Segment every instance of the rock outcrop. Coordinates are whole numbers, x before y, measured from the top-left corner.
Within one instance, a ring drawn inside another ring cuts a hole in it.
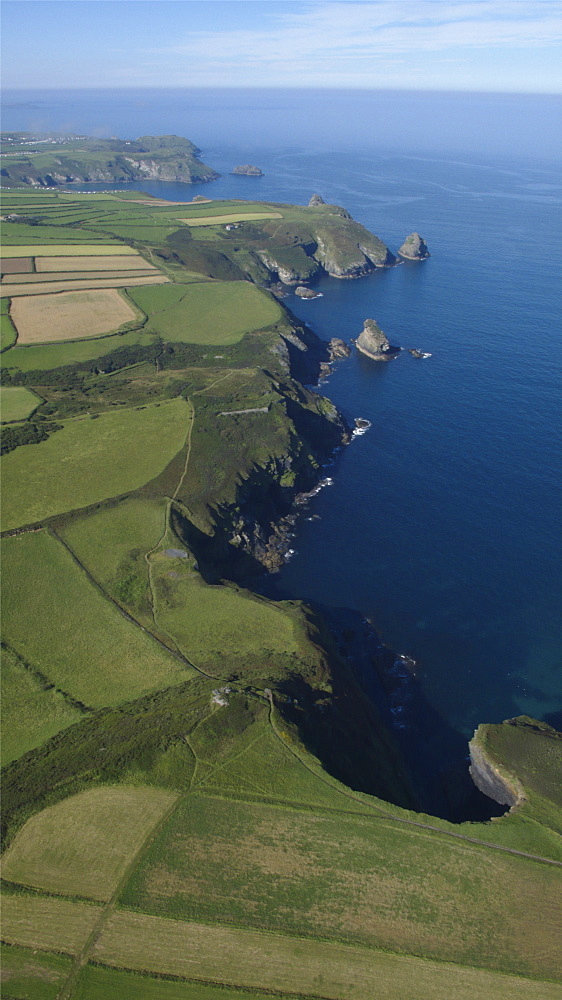
[[[478,729],[469,744],[470,760],[469,772],[474,783],[481,792],[498,803],[508,806],[512,809],[525,801],[524,791],[520,781],[514,774],[508,774],[502,769],[487,755],[483,746],[478,740]]]
[[[398,254],[402,257],[409,260],[423,260],[430,256],[427,245],[423,239],[418,233],[414,232],[408,236],[398,251]]]
[[[295,288],[295,294],[301,298],[310,299],[316,298],[320,296],[320,294],[312,289],[305,286],[300,285]]]
[[[349,357],[351,353],[351,349],[347,343],[339,338],[332,338],[328,344],[328,348],[330,359],[330,361]]]
[[[385,334],[375,320],[369,319],[364,320],[364,327],[361,333],[355,342],[357,349],[370,358],[377,361],[386,361],[393,360],[401,350],[401,347],[392,346],[389,342]]]
[[[247,164],[239,165],[234,168],[232,172],[234,175],[245,176],[264,176],[263,171],[258,167],[253,165]]]
[[[324,200],[321,196],[317,194],[313,194],[309,200],[308,207],[317,207],[321,206],[325,204]]]

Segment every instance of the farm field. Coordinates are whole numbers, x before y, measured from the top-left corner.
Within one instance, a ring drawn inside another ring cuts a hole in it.
[[[175,795],[160,789],[118,786],[94,788],[70,797],[42,811],[27,821],[10,846],[3,859],[3,876],[10,882],[63,895],[84,897],[99,901],[108,901],[131,863],[151,833],[177,800]]]
[[[23,662],[8,648],[4,647],[2,651],[2,686],[0,704],[2,738],[1,743],[1,762],[3,766],[47,740],[82,717],[81,709],[53,687],[48,687],[44,678]]]
[[[138,1000],[271,1000],[271,993],[248,991],[243,989],[215,986],[209,984],[179,980],[156,978],[128,971],[89,964],[82,969],[78,983],[73,996],[73,1000]],[[299,998],[283,993],[283,1000],[297,1000]],[[52,1000],[49,995],[45,1000]]]
[[[184,342],[205,345],[225,345],[237,343],[246,333],[267,327],[279,321],[282,315],[279,305],[264,292],[247,282],[198,283],[187,286],[172,285],[148,290],[133,289],[130,296],[149,318],[147,329],[157,329],[162,337],[173,342]]]
[[[75,956],[82,948],[100,917],[101,908],[93,904],[33,895],[15,895],[2,893],[2,937],[4,942],[42,951],[53,950],[58,953]]]
[[[80,271],[66,270],[28,274],[10,275],[9,280],[9,285],[33,285],[39,283],[46,286],[51,282],[55,283],[68,282],[91,282],[93,287],[98,281],[103,285],[102,279],[119,279],[124,286],[130,280],[134,280],[140,277],[155,276],[160,273],[156,268],[145,267],[132,270],[123,270],[113,269],[105,271],[101,270],[93,270],[89,278],[84,270]]]
[[[55,1000],[60,989],[69,974],[72,960],[66,956],[47,953],[15,946],[1,945],[0,950],[0,959],[1,965],[0,980],[3,986],[4,997],[14,1000]]]
[[[156,342],[156,336],[139,329],[122,334],[110,335],[100,338],[70,341],[62,341],[57,343],[33,346],[15,346],[3,356],[4,366],[24,372],[55,369],[67,365],[85,363],[107,355],[116,350],[133,346],[151,346]]]
[[[33,271],[33,258],[6,258],[4,257],[0,259],[0,269],[2,274],[11,274],[9,275],[29,273]]]
[[[24,387],[16,387],[2,386],[0,389],[0,419],[2,423],[24,420],[32,413],[42,401],[36,394]]]
[[[269,219],[282,218],[281,213],[262,213],[241,212],[239,213],[217,215],[209,215],[198,217],[180,218],[179,221],[191,227],[216,225],[220,224],[262,220]]]
[[[43,244],[39,242],[32,245],[12,245],[7,239],[4,244],[6,258],[33,257],[65,257],[112,256],[117,255],[132,256],[137,255],[137,251],[130,247],[118,243],[108,244],[69,243]],[[79,236],[81,231],[77,231]],[[91,234],[87,234],[89,239]]]
[[[0,351],[3,352],[11,347],[16,342],[17,336],[17,331],[16,331],[9,314],[9,304],[8,300],[0,298]]]
[[[39,295],[31,300],[21,296],[11,304],[11,318],[18,332],[18,343],[22,345],[94,337],[117,330],[121,327],[138,319],[138,314],[131,304],[115,289],[64,292],[59,295]],[[34,286],[35,291],[44,286]]]
[[[37,257],[35,263],[37,272],[79,271],[120,270],[126,271],[135,269],[158,270],[155,266],[147,262],[145,258],[138,253],[128,255],[124,254],[112,256],[106,256],[101,259],[99,255],[95,256],[74,257],[69,260],[68,256],[54,257]]]
[[[385,818],[292,809],[256,802],[235,801],[192,794],[183,802],[151,848],[122,894],[123,905],[161,916],[260,927],[285,933],[323,938],[336,935],[340,940],[519,974],[556,976],[562,972],[562,952],[558,932],[561,918],[562,873],[498,852],[483,855],[481,848],[405,826]]]
[[[153,274],[135,276],[131,277],[119,276],[105,278],[92,276],[91,278],[67,278],[57,281],[15,283],[11,282],[0,285],[0,295],[4,297],[17,297],[32,296],[67,292],[77,289],[86,289],[121,288],[125,286],[136,286],[160,284],[168,282],[169,278],[158,272]]]
[[[193,672],[126,617],[95,587],[61,543],[45,531],[40,531],[2,539],[3,569],[11,585],[4,590],[3,629],[6,642],[28,663],[48,681],[83,706],[98,707],[109,705],[188,680]],[[40,705],[37,720],[30,714],[32,734],[37,725],[43,725],[43,713]]]
[[[106,964],[162,972],[249,987],[343,1000],[371,1000],[375,997],[396,1000],[411,996],[419,1000],[449,1000],[453,996],[458,1000],[510,1000],[519,999],[554,1000],[559,997],[559,988],[555,983],[534,982],[509,975],[502,975],[347,945],[334,941],[297,939],[265,932],[185,922],[119,911],[109,918],[94,949],[94,958]]]
[[[4,498],[2,516],[2,531],[34,523],[64,512],[84,507],[141,487],[160,473],[184,445],[188,427],[189,409],[184,400],[176,399],[141,409],[119,409],[101,414],[96,421],[86,417],[69,420],[45,441],[20,448],[1,458]]]

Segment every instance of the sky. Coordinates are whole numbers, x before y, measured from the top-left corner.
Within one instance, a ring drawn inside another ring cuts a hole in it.
[[[174,87],[314,87],[560,93],[562,89],[562,2],[556,0],[354,0],[129,0],[3,0],[2,13],[3,88],[44,89]]]

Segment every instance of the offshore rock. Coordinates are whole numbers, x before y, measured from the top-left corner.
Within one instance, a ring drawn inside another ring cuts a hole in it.
[[[341,338],[332,338],[328,344],[328,348],[330,359],[330,361],[343,358],[349,357],[351,353],[351,348]]]
[[[234,175],[247,176],[264,176],[263,172],[259,167],[248,164],[243,165],[239,165],[234,168],[232,172]]]
[[[423,239],[418,233],[414,232],[408,236],[398,251],[399,255],[404,258],[410,260],[423,260],[430,256],[427,245]]]
[[[313,194],[309,200],[308,207],[318,207],[325,204],[324,200],[321,196],[317,194]]]
[[[299,296],[300,298],[311,299],[319,297],[321,293],[319,293],[305,286],[300,285],[295,288],[295,295]]]
[[[378,361],[386,361],[393,360],[401,350],[401,347],[392,346],[389,342],[385,334],[375,320],[369,319],[365,319],[363,330],[355,342],[357,349],[372,359]]]

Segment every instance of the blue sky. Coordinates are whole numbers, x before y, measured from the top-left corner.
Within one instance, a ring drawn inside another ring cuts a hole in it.
[[[3,83],[6,88],[184,87],[304,87],[387,88],[555,93],[562,90],[562,2],[555,0],[350,0],[167,0],[3,0]]]

